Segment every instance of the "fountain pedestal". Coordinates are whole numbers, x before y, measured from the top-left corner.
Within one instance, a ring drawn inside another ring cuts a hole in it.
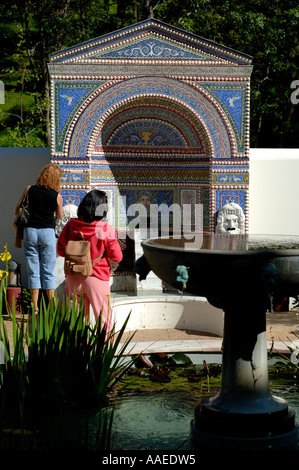
[[[265,310],[256,306],[248,304],[241,309],[233,307],[225,311],[223,343],[222,378],[220,391],[217,395],[203,401],[195,410],[192,425],[192,438],[200,445],[211,445],[219,447],[226,447],[249,448],[253,447],[264,448],[284,446],[291,444],[297,437],[297,430],[295,424],[295,411],[289,407],[286,401],[278,397],[273,396],[269,390],[268,375],[267,343]]]

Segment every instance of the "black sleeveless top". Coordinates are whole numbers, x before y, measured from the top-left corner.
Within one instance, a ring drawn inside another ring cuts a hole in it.
[[[30,214],[28,224],[27,222],[27,227],[38,228],[55,228],[55,223],[54,214],[57,208],[57,199],[58,193],[54,190],[47,189],[45,186],[32,185],[29,189],[28,195],[29,201],[29,210]]]

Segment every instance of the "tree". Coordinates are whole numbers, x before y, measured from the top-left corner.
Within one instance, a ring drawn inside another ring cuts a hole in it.
[[[291,100],[291,84],[299,78],[299,44],[298,40],[299,20],[299,6],[296,0],[192,0],[169,0],[158,5],[156,12],[162,20],[173,25],[253,56],[253,70],[251,84],[251,146],[260,147],[299,147],[299,108]]]
[[[50,135],[49,76],[47,66],[50,54],[63,48],[103,34],[119,27],[118,18],[110,12],[110,3],[104,0],[95,1],[91,0],[19,0],[12,2],[5,0],[1,7],[2,20],[0,27],[3,39],[0,65],[1,69],[1,77],[5,81],[7,92],[11,91],[17,95],[20,100],[8,111],[4,111],[2,125],[7,133],[14,137],[14,143],[21,145],[29,144],[27,137],[31,132],[35,132],[36,136],[35,142],[39,144],[43,141],[45,145],[50,145]],[[25,95],[30,102],[30,111],[24,109],[23,103]]]
[[[0,146],[1,142],[1,125],[7,135],[14,135],[13,145],[49,145],[49,79],[47,67],[50,54],[63,48],[77,44],[153,16],[160,20],[253,56],[253,71],[251,85],[251,146],[262,147],[299,147],[299,106],[291,97],[293,90],[291,86],[299,77],[299,45],[298,41],[299,9],[297,0],[110,0],[3,0],[0,9],[1,18],[0,29],[2,38],[0,60],[1,78],[5,83],[7,91],[14,94],[15,100],[12,107],[0,105]]]

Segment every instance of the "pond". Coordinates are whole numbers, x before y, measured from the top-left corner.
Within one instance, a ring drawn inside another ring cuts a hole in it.
[[[190,392],[161,392],[144,392],[131,394],[123,397],[115,401],[115,409],[113,421],[113,433],[112,450],[119,450],[194,450],[194,446],[190,439],[190,423],[193,418],[194,408],[198,404],[198,400],[194,394]],[[297,417],[297,424],[299,425],[298,415],[299,413],[299,399],[298,386],[291,386],[281,388],[279,387],[274,390],[276,395],[284,397],[288,402],[290,406],[296,409]],[[299,450],[299,439],[297,445],[290,448]],[[196,450],[201,450],[197,446]]]
[[[166,370],[165,378],[151,375],[150,370],[136,367],[126,379],[127,389],[116,394],[113,398],[113,406],[114,410],[112,432],[112,450],[158,450],[162,451],[195,450],[194,445],[190,438],[190,424],[193,418],[195,408],[204,396],[214,396],[220,388],[221,366],[217,363],[218,355],[206,355],[206,365],[202,365],[202,354],[187,355],[192,362],[183,366],[179,365],[175,367],[168,373],[169,369],[160,365],[160,371]],[[269,387],[274,395],[284,398],[296,412],[296,424],[299,425],[299,377],[294,376],[277,370],[276,364],[269,361]],[[299,435],[295,449],[299,451]],[[93,425],[90,421],[89,425],[91,430]],[[206,373],[208,367],[210,375]],[[197,444],[196,450],[200,450]],[[294,449],[293,443],[290,448]]]

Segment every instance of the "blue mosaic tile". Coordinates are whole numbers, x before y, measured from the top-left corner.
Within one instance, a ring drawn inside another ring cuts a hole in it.
[[[84,197],[86,193],[84,190],[76,190],[78,189],[70,190],[66,190],[62,189],[61,192],[61,193],[63,200],[63,205],[70,204],[79,205],[81,201]]]
[[[236,190],[228,189],[226,190],[217,190],[215,191],[216,197],[216,212],[224,205],[231,201],[241,206],[244,212],[245,208],[245,191],[243,190]]]
[[[128,205],[139,202],[147,206],[150,202],[158,204],[184,203],[189,200],[200,202],[204,205],[204,229],[213,229],[217,211],[230,199],[239,204],[246,213],[246,204],[249,169],[248,163],[249,97],[249,83],[252,57],[156,20],[150,19],[77,45],[51,55],[51,64],[56,66],[50,74],[55,76],[52,88],[52,105],[54,109],[52,121],[52,159],[63,167],[63,202],[78,204],[88,190],[98,187],[106,191],[112,204],[110,216],[116,227],[125,227],[123,220]]]

